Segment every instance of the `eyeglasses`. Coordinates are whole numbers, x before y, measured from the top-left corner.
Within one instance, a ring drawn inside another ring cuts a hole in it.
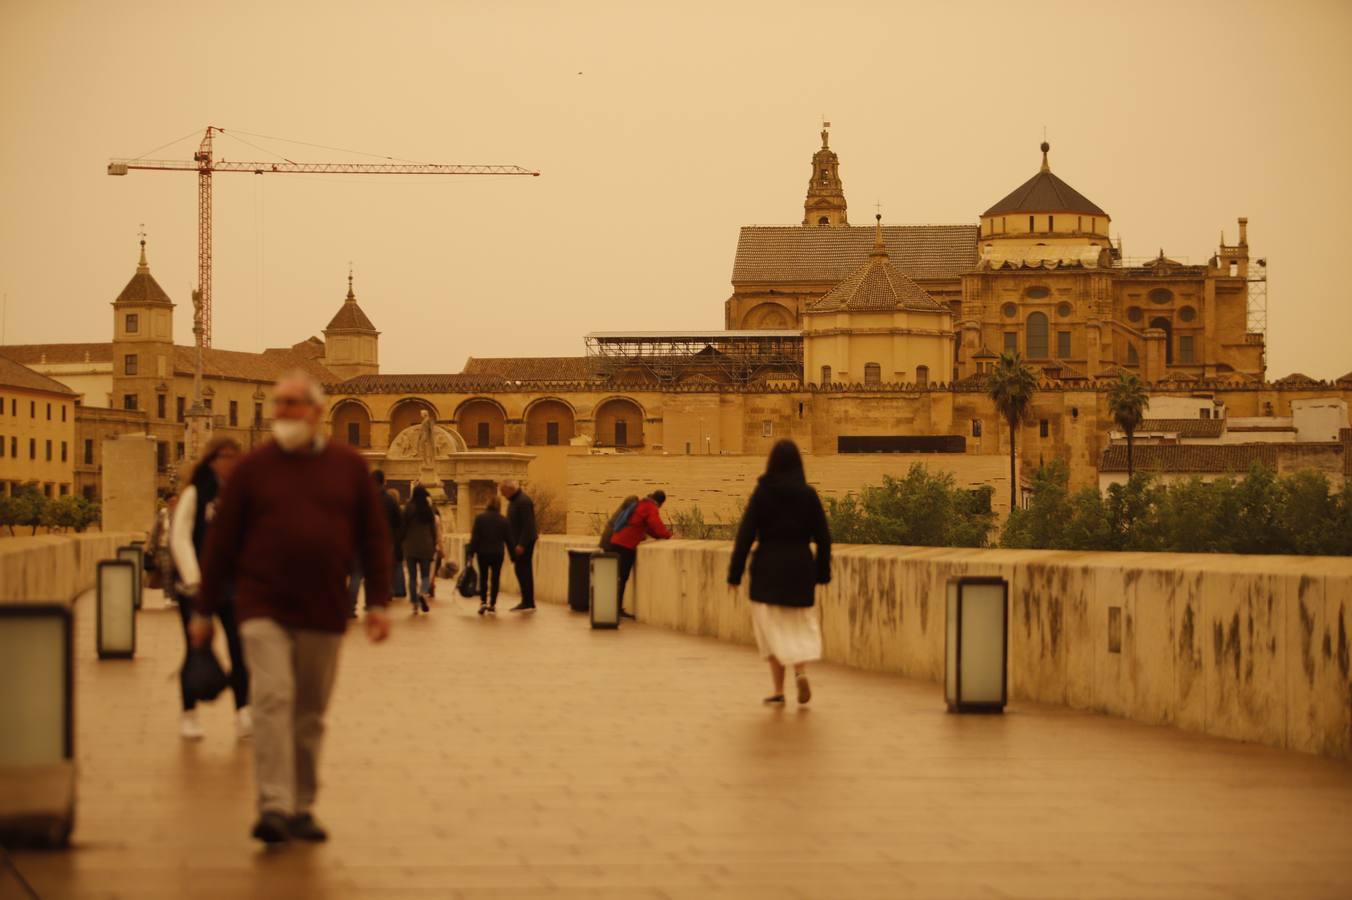
[[[273,403],[275,407],[299,407],[311,405],[308,398],[302,397],[277,396],[273,398]]]

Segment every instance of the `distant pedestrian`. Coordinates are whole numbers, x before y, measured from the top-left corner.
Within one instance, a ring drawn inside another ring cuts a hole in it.
[[[757,543],[750,567],[753,624],[759,652],[769,660],[775,692],[763,702],[772,705],[783,705],[786,667],[792,666],[796,677],[798,702],[805,705],[812,697],[805,664],[821,657],[821,631],[815,603],[815,586],[830,583],[830,534],[823,507],[815,490],[807,484],[800,452],[791,440],[781,440],[772,448],[766,468],[750,498],[738,530],[727,581],[733,587],[740,585],[752,543]],[[811,547],[816,544],[815,560]]]
[[[152,574],[155,583],[148,586],[160,588],[164,597],[163,608],[168,609],[177,605],[177,599],[174,588],[177,576],[174,566],[171,545],[172,519],[178,500],[178,494],[170,494],[157,510],[155,523],[147,542],[146,553],[146,571]]]
[[[623,604],[625,589],[630,577],[636,566],[638,545],[650,536],[659,540],[671,539],[672,535],[661,519],[659,510],[666,500],[665,492],[659,489],[637,502],[622,525],[611,534],[610,544],[619,557],[619,584],[618,595],[620,616],[632,619],[634,615],[631,611],[625,610]]]
[[[480,615],[495,613],[501,572],[509,542],[508,520],[501,514],[499,498],[495,495],[490,497],[484,510],[475,517],[466,556],[472,556],[477,562],[479,573]]]
[[[402,545],[399,539],[402,522],[402,515],[397,495],[393,490],[386,490],[385,485],[386,479],[383,471],[375,469],[372,473],[372,479],[376,486],[393,540],[391,544],[393,551],[391,596],[397,598],[405,596]],[[357,600],[364,577],[359,565],[351,576],[349,585],[350,616],[356,617]]]
[[[200,561],[218,508],[220,492],[242,454],[240,444],[231,437],[217,437],[208,442],[175,506],[170,528],[170,544],[179,610],[184,630],[186,651],[191,652],[190,624],[193,616],[193,599],[200,591],[202,580]],[[230,681],[236,709],[236,733],[240,740],[252,735],[252,719],[249,707],[249,670],[246,662],[236,606],[227,583],[213,612],[220,621],[226,640],[231,667]],[[186,740],[198,740],[205,736],[196,712],[196,699],[191,693],[186,654],[180,671],[182,714],[179,734]]]
[[[535,610],[533,567],[533,554],[538,537],[533,500],[520,489],[516,481],[509,479],[501,483],[500,492],[509,501],[507,515],[510,548],[515,573],[520,587],[521,601],[517,606],[512,608],[511,612],[531,612]]]
[[[410,501],[404,508],[402,518],[402,548],[407,567],[408,593],[414,614],[431,612],[426,598],[430,590],[431,569],[440,537],[437,518],[430,501],[429,491],[421,484],[417,484],[413,489]]]
[[[328,835],[311,814],[318,788],[317,767],[327,708],[335,678],[339,650],[348,619],[346,580],[358,560],[366,576],[367,610],[364,625],[369,640],[383,641],[389,633],[390,539],[384,511],[364,458],[344,443],[326,442],[319,429],[325,402],[321,386],[306,373],[286,375],[273,387],[273,439],[246,455],[228,480],[207,540],[204,572],[191,629],[196,646],[211,640],[211,616],[223,606],[232,580],[252,681],[259,818],[251,834],[269,845],[292,839],[324,841]]]

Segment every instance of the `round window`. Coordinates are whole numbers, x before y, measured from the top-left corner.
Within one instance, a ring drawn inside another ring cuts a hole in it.
[[[1143,310],[1139,307],[1134,306],[1127,309],[1127,316],[1130,322],[1141,322],[1143,319]]]
[[[1002,308],[1002,314],[1007,318],[1017,318],[1018,310],[1016,305],[1012,303],[1006,303]]]
[[[1173,295],[1170,290],[1163,288],[1157,288],[1149,292],[1149,299],[1156,304],[1166,304],[1172,301]]]
[[[1067,302],[1060,302],[1057,307],[1057,315],[1064,318],[1070,316],[1073,311],[1072,305]]]
[[[1025,291],[1025,296],[1031,299],[1042,299],[1050,296],[1050,289],[1045,286],[1030,286]]]
[[[1178,314],[1180,321],[1185,322],[1192,322],[1196,317],[1196,311],[1194,307],[1189,306],[1185,306],[1179,309]]]

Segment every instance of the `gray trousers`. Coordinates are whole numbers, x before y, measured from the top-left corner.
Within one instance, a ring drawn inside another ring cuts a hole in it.
[[[342,634],[286,628],[272,620],[259,618],[242,622],[240,629],[250,674],[255,768],[259,812],[276,812],[288,816],[308,812],[315,801],[318,786],[317,767],[324,726],[323,718],[331,695]]]

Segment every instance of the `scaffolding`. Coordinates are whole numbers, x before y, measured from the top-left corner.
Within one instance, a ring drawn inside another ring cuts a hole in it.
[[[803,369],[803,342],[801,332],[790,330],[743,330],[739,331],[622,332],[595,332],[585,336],[586,351],[595,371],[614,381],[654,381],[660,384],[709,383],[744,385],[772,379],[801,380]]]
[[[1253,261],[1248,270],[1247,285],[1247,331],[1251,334],[1258,334],[1266,337],[1268,321],[1267,306],[1267,293],[1268,267],[1266,258],[1260,258]]]

